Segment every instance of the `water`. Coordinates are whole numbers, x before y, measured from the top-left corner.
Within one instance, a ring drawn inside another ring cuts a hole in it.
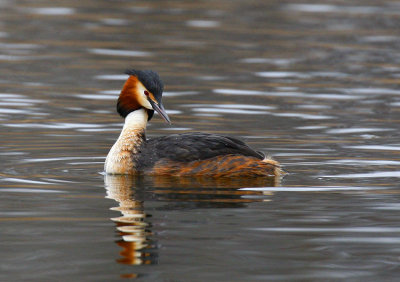
[[[297,280],[396,281],[400,273],[399,222],[400,211],[398,187],[399,167],[400,74],[398,49],[400,42],[398,31],[400,6],[394,1],[353,1],[350,5],[342,1],[309,2],[285,1],[222,1],[189,2],[67,1],[59,2],[0,1],[0,129],[1,133],[0,150],[0,281],[116,281],[127,278],[148,281],[279,281]],[[126,77],[123,72],[126,68],[153,69],[159,72],[166,85],[164,102],[173,123],[170,127],[156,115],[148,127],[149,137],[188,131],[208,131],[240,137],[257,149],[267,152],[282,163],[287,174],[279,181],[224,180],[113,177],[101,175],[106,154],[118,135],[122,121],[115,112],[115,101]]]

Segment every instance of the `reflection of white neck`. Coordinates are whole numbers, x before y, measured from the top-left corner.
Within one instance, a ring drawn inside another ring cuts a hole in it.
[[[122,242],[118,241],[118,245],[124,249],[119,253],[124,257],[119,260],[121,263],[134,264],[138,265],[152,262],[147,259],[151,257],[145,248],[149,246],[148,237],[151,233],[147,231],[148,224],[145,220],[146,216],[144,209],[143,202],[135,199],[135,194],[133,190],[134,186],[134,177],[125,175],[105,175],[105,186],[107,190],[107,198],[113,199],[119,203],[119,206],[111,208],[111,210],[122,212],[122,216],[110,218],[115,222],[118,233],[122,236]],[[144,260],[141,258],[147,258]]]
[[[134,166],[133,157],[138,153],[138,149],[143,141],[145,129],[146,128],[148,116],[146,110],[143,108],[132,112],[126,117],[124,125],[120,135],[108,154],[106,159],[104,168],[106,173],[111,174],[135,174],[135,170]]]

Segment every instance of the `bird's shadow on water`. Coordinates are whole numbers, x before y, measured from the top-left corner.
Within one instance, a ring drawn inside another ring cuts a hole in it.
[[[131,265],[158,264],[157,242],[154,238],[149,214],[145,210],[146,201],[159,202],[164,204],[157,209],[168,210],[174,210],[204,208],[244,208],[248,203],[265,201],[271,196],[270,192],[266,192],[242,190],[239,188],[252,187],[268,187],[279,186],[280,178],[275,177],[267,178],[227,178],[221,179],[203,178],[164,177],[154,176],[105,175],[104,180],[107,198],[115,200],[118,204],[110,210],[119,211],[120,215],[110,219],[115,223],[118,236],[116,244],[121,247],[120,256],[117,260],[118,263]]]

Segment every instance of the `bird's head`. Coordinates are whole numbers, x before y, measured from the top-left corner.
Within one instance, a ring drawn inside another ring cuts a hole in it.
[[[149,70],[129,70],[124,72],[130,76],[125,83],[119,97],[117,105],[117,110],[120,115],[125,118],[129,113],[142,108],[146,109],[148,113],[148,120],[150,120],[156,110],[164,120],[170,124],[171,123],[162,103],[163,82],[161,80],[159,76],[156,72]]]

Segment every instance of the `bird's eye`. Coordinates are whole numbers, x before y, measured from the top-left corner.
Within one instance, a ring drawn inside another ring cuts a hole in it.
[[[145,90],[144,93],[146,96],[149,96],[149,92]]]

